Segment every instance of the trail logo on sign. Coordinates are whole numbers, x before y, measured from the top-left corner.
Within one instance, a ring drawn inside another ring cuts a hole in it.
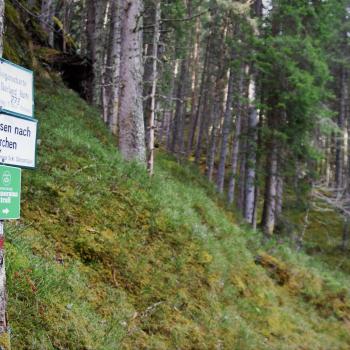
[[[11,173],[8,171],[6,171],[3,173],[2,180],[3,185],[7,186],[11,184]]]

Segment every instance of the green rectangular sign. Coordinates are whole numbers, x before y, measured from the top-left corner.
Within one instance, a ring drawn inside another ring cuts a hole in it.
[[[21,186],[21,169],[19,168],[12,167],[0,165],[0,220],[20,219],[20,208]]]

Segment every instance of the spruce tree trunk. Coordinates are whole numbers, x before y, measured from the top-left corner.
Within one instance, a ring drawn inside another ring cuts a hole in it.
[[[54,31],[53,18],[55,10],[54,7],[54,0],[42,0],[41,6],[41,10],[40,19],[42,28],[45,33],[47,33],[48,37],[48,42],[51,47],[55,46],[54,45]]]
[[[256,102],[256,74],[251,74],[249,86],[249,99],[248,122],[246,157],[247,158],[246,165],[245,194],[244,217],[247,222],[251,224],[253,223],[254,216],[255,198],[256,163],[257,132],[258,120],[258,112],[255,104]]]
[[[200,39],[199,20],[197,20],[196,27],[196,35],[194,47],[192,71],[192,87],[191,110],[191,124],[189,130],[189,136],[187,144],[187,158],[192,154],[194,140],[198,124],[199,114],[199,110],[201,102],[203,90],[203,79],[205,79],[205,73],[207,64],[208,52],[208,45],[206,50],[203,69],[202,76],[202,83],[199,89],[199,78],[198,80],[199,72],[199,60],[200,56],[199,53],[200,43]]]
[[[234,202],[235,196],[236,185],[238,165],[240,145],[241,132],[242,126],[242,116],[241,103],[240,98],[243,93],[244,85],[244,73],[242,69],[240,76],[238,88],[238,101],[236,107],[236,113],[235,130],[232,149],[231,164],[231,169],[229,178],[228,193],[228,203],[231,204]]]
[[[134,159],[140,162],[145,162],[146,157],[145,142],[145,134],[143,110],[143,80],[142,33],[142,25],[143,0],[134,0],[130,2],[127,0],[122,0],[122,28],[120,78],[121,84],[120,93],[119,116],[119,148],[121,153],[125,159],[130,160]]]
[[[95,47],[95,54],[93,62],[92,61],[93,67],[93,97],[92,103],[96,106],[102,107],[102,86],[104,63],[104,52],[105,42],[104,23],[106,12],[107,4],[107,0],[100,0],[95,6],[95,27],[93,35],[93,44]]]
[[[118,2],[118,0],[111,0],[111,7],[109,43],[107,62],[107,66],[105,72],[105,77],[104,81],[106,85],[105,92],[105,96],[107,104],[107,115],[106,120],[110,129],[113,134],[117,134],[118,130],[119,92],[120,94],[120,70],[121,48],[121,22],[122,20],[121,15],[122,11],[121,6]]]
[[[234,75],[233,70],[231,67],[228,82],[227,94],[226,105],[222,130],[220,156],[218,171],[217,178],[217,188],[219,193],[222,193],[224,188],[225,171],[226,167],[226,161],[228,150],[228,144],[229,138],[232,128],[232,120],[233,116],[232,116],[234,81]]]
[[[188,64],[187,59],[183,58],[181,64],[180,69],[180,73],[179,78],[177,83],[176,104],[173,129],[173,133],[171,147],[171,151],[181,158],[184,154],[184,132],[185,114],[186,110],[185,105],[185,100],[187,84]]]
[[[336,135],[336,152],[335,175],[335,183],[336,187],[340,189],[344,183],[344,159],[345,161],[344,152],[344,139],[345,127],[346,115],[348,106],[348,82],[346,68],[342,66],[340,76],[340,97],[338,119],[338,126],[340,130],[339,134]]]
[[[154,139],[155,123],[156,101],[157,76],[158,50],[158,46],[160,34],[161,7],[160,0],[156,2],[155,20],[154,24],[153,45],[153,49],[152,58],[153,62],[152,73],[152,79],[151,102],[151,109],[148,120],[147,125],[147,130],[148,136],[147,141],[147,168],[150,175],[153,175],[154,165]]]
[[[220,110],[219,103],[217,95],[214,99],[212,107],[211,116],[211,125],[212,123],[211,132],[209,138],[209,146],[207,154],[207,157],[206,174],[209,181],[212,181],[214,169],[215,162],[215,158],[217,146],[217,138],[218,128],[220,120]],[[218,86],[215,87],[218,88]]]
[[[283,203],[283,199],[284,183],[282,175],[280,173],[280,168],[281,164],[279,160],[278,164],[279,168],[277,176],[276,193],[276,212],[275,217],[276,215],[276,221],[278,222],[280,218],[282,213]]]
[[[275,225],[276,213],[276,206],[277,184],[277,148],[276,141],[272,139],[268,144],[268,148],[269,152],[267,159],[267,164],[265,186],[265,192],[263,213],[262,222],[262,227],[265,234],[269,236],[273,235]],[[271,135],[271,139],[275,137],[274,135]]]
[[[65,52],[67,51],[67,35],[69,34],[71,21],[72,17],[72,8],[73,0],[63,0],[63,30],[62,37],[63,35],[62,51]]]
[[[202,74],[199,94],[198,103],[197,107],[195,111],[195,116],[193,120],[193,123],[190,129],[190,136],[189,138],[187,154],[190,155],[192,152],[195,138],[196,132],[199,122],[199,120],[201,116],[204,98],[205,90],[205,86],[207,70],[208,63],[209,49],[209,44],[208,42],[206,49],[204,64]]]

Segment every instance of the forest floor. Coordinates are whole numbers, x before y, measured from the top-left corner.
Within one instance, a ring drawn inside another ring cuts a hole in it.
[[[37,81],[36,110],[40,125],[40,141],[37,171],[24,171],[21,221],[7,224],[7,265],[9,296],[9,315],[14,349],[69,349],[73,350],[158,349],[238,349],[304,349],[345,350],[350,348],[350,285],[348,271],[335,268],[318,257],[296,252],[288,243],[267,242],[263,244],[261,236],[238,224],[232,211],[225,207],[213,188],[191,164],[178,164],[175,159],[161,152],[157,155],[155,178],[149,179],[145,170],[137,165],[123,162],[117,152],[115,141],[106,129],[97,112],[57,80],[41,79]]]
[[[261,235],[240,224],[232,209],[225,206],[212,187],[193,165],[180,163],[160,151],[156,156],[156,174],[151,180],[143,167],[122,161],[117,151],[115,140],[106,129],[97,112],[61,83],[60,77],[39,61],[51,51],[33,44],[21,18],[10,2],[6,2],[6,25],[5,57],[16,63],[34,68],[36,72],[36,115],[39,119],[40,139],[37,170],[23,170],[22,220],[6,224],[6,260],[9,297],[8,314],[11,329],[13,349],[20,350],[163,350],[175,349],[188,350],[254,350],[348,350],[350,346],[350,300],[349,259],[336,248],[340,242],[341,222],[335,214],[312,213],[304,241],[305,251],[297,252],[291,243],[280,239],[264,243]],[[302,224],[303,216],[292,213],[294,222]]]

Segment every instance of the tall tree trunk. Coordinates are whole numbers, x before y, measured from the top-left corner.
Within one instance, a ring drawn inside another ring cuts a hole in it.
[[[232,128],[232,119],[233,101],[234,79],[234,75],[233,68],[231,68],[230,71],[228,82],[227,94],[226,105],[223,124],[222,131],[221,141],[220,156],[218,171],[217,178],[217,188],[219,193],[222,193],[224,188],[224,184],[226,164],[226,159],[228,151],[228,144],[229,138]]]
[[[209,138],[209,145],[207,155],[207,165],[206,174],[209,181],[212,181],[214,169],[217,144],[218,125],[220,121],[220,105],[219,107],[220,102],[218,96],[215,96],[213,100],[211,115],[211,130]],[[218,89],[220,88],[217,86],[215,87]]]
[[[348,89],[348,82],[346,68],[342,66],[340,76],[340,98],[338,118],[338,126],[340,131],[336,138],[336,153],[335,176],[335,183],[337,188],[342,188],[344,181],[344,159],[345,161],[344,152],[344,138],[346,115],[347,111]]]
[[[250,77],[249,90],[249,99],[248,122],[247,142],[246,163],[246,170],[245,177],[246,175],[245,186],[244,217],[247,222],[251,224],[253,223],[254,216],[255,198],[256,165],[257,130],[258,120],[258,112],[256,106],[256,74],[252,73]]]
[[[70,27],[72,14],[72,8],[73,0],[63,0],[63,30],[62,37],[63,41],[62,46],[62,51],[65,52],[67,51],[67,37],[70,31]]]
[[[130,2],[127,0],[122,0],[122,33],[121,50],[122,54],[121,58],[120,75],[121,85],[120,94],[119,117],[119,148],[124,158],[128,160],[134,159],[144,163],[146,158],[145,143],[145,135],[143,109],[143,89],[142,84],[143,72],[142,43],[142,25],[143,0],[134,0]]]
[[[200,40],[200,23],[197,19],[196,26],[196,34],[195,39],[193,56],[192,75],[192,87],[191,110],[191,124],[189,130],[189,136],[187,146],[187,157],[189,157],[192,152],[194,140],[197,128],[199,116],[199,106],[201,102],[201,96],[203,88],[203,84],[201,84],[199,93],[198,91],[199,87],[198,79],[199,73],[199,62],[200,54],[199,56]],[[208,50],[208,45],[207,47],[204,62],[202,77],[202,83],[205,78],[205,73],[207,64]]]
[[[153,62],[152,77],[151,103],[151,109],[147,125],[147,131],[148,135],[147,142],[147,168],[150,175],[153,175],[154,163],[154,135],[155,121],[156,99],[157,77],[158,50],[158,46],[160,34],[161,7],[160,0],[157,0],[156,4],[155,19],[154,25],[153,44],[153,49],[152,58]]]
[[[274,133],[269,141],[268,146],[269,153],[267,159],[267,164],[265,186],[265,193],[262,223],[263,230],[266,235],[271,236],[274,231],[276,215],[276,206],[277,184],[277,153],[278,151]]]
[[[42,0],[41,7],[41,12],[40,16],[41,24],[43,31],[48,34],[48,42],[51,47],[55,46],[54,45],[54,27],[53,18],[55,10],[54,5],[54,0]]]
[[[232,149],[231,164],[231,169],[229,178],[228,191],[228,203],[231,204],[234,202],[237,176],[239,155],[240,145],[241,132],[242,128],[242,118],[241,97],[242,93],[243,95],[244,83],[244,72],[245,71],[241,70],[238,88],[238,95],[236,107],[236,113],[235,130]]]
[[[107,0],[102,0],[97,3],[95,0],[87,0],[87,7],[87,54],[91,61],[93,68],[93,74],[90,86],[89,100],[96,106],[102,106],[102,80],[104,61],[104,22],[107,6]]]
[[[120,85],[120,72],[121,50],[121,23],[122,19],[121,17],[122,11],[121,6],[118,2],[118,0],[111,0],[111,12],[109,40],[109,47],[104,81],[106,85],[105,92],[105,97],[107,101],[107,118],[106,118],[109,128],[113,134],[117,134],[118,124],[119,101]]]
[[[173,134],[171,146],[171,151],[181,157],[183,156],[184,152],[184,134],[185,112],[186,114],[185,105],[185,99],[187,87],[187,83],[188,63],[187,59],[183,58],[181,63],[180,72],[179,78],[177,84],[176,102],[176,106],[174,120]]]

